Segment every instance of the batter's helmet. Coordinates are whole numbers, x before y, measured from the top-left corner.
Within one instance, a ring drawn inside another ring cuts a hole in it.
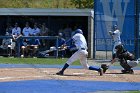
[[[81,29],[77,29],[75,32],[76,35],[78,33],[83,34],[83,31]]]

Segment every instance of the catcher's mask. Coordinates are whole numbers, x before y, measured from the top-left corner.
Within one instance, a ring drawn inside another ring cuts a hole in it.
[[[115,47],[115,48],[117,52],[122,52],[124,49],[122,44],[118,45]]]

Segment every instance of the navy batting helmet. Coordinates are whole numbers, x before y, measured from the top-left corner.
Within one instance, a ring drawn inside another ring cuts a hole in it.
[[[81,29],[77,29],[75,32],[76,35],[78,33],[83,34],[83,31]]]

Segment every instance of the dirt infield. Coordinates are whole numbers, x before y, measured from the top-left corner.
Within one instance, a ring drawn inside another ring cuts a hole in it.
[[[135,70],[135,73],[133,74],[122,74],[121,75],[120,70],[108,70],[107,73],[102,76],[99,76],[98,72],[94,71],[87,70],[83,69],[72,69],[70,68],[65,71],[65,75],[63,76],[55,75],[56,72],[60,70],[57,68],[1,68],[0,71],[0,82],[10,81],[14,81],[29,80],[45,79],[48,80],[46,79],[61,80],[81,80],[86,81],[84,80],[91,81],[105,81],[122,82],[140,82],[140,70]]]

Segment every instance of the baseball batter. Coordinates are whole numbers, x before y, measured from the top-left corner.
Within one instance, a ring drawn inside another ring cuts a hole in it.
[[[113,57],[115,57],[116,52],[115,48],[116,46],[121,44],[121,38],[120,37],[121,33],[116,24],[115,26],[114,24],[113,29],[115,31],[111,32],[113,31],[109,31],[109,33],[111,36],[114,42],[113,51]]]
[[[64,72],[66,68],[70,67],[68,66],[70,65],[75,61],[79,59],[81,64],[85,69],[98,71],[100,75],[103,75],[103,71],[102,68],[98,68],[91,66],[88,65],[87,60],[88,53],[87,50],[87,43],[85,37],[84,38],[83,33],[81,29],[77,29],[75,32],[74,36],[69,40],[65,43],[67,44],[69,42],[74,41],[74,44],[77,49],[78,49],[68,60],[65,64],[63,68],[58,72],[55,74],[59,75],[63,75]],[[71,48],[75,46],[73,46],[73,45],[69,47]]]

